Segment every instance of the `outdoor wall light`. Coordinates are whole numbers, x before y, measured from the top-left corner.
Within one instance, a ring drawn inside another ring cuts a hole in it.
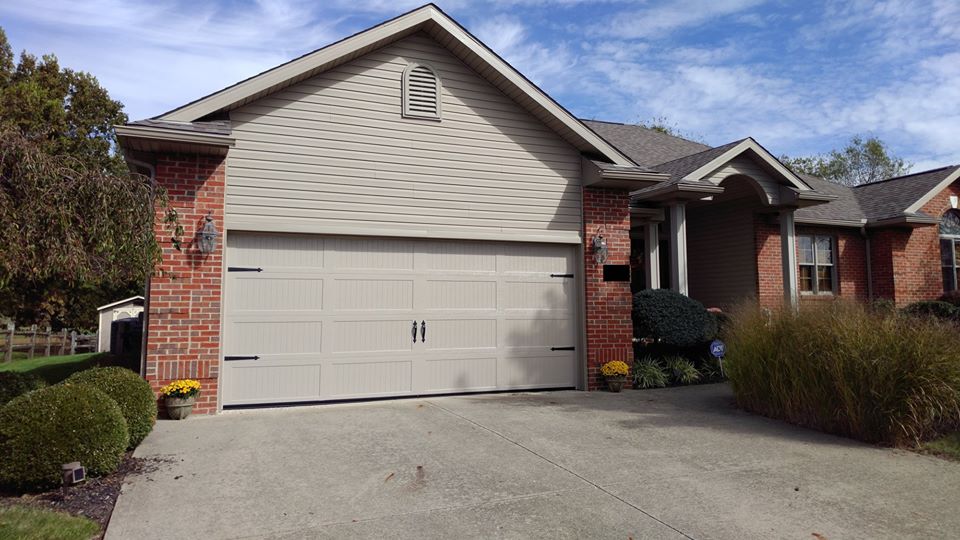
[[[594,255],[594,259],[597,264],[603,264],[607,261],[608,251],[607,242],[602,233],[602,228],[601,231],[592,238],[592,250]]]
[[[957,209],[958,205],[958,196],[954,195],[950,195],[952,196],[949,196],[949,201],[953,209]]]
[[[78,462],[72,462],[62,465],[63,477],[63,482],[65,486],[70,486],[75,485],[85,480],[85,468]]]
[[[219,234],[213,222],[212,214],[208,212],[205,218],[206,222],[199,234],[199,245],[198,245],[200,252],[206,255],[212,253],[216,247],[217,238]]]

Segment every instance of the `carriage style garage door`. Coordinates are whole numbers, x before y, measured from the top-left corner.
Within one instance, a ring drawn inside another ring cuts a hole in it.
[[[222,392],[224,405],[257,404],[493,390],[574,387],[579,382],[577,345],[579,333],[575,247],[564,245],[263,234],[233,232],[228,235]]]

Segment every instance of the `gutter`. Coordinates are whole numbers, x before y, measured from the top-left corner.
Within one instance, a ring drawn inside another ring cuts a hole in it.
[[[235,139],[231,137],[217,134],[192,132],[166,128],[158,128],[146,126],[124,125],[114,126],[118,139],[125,138],[194,144],[231,147],[235,146]]]

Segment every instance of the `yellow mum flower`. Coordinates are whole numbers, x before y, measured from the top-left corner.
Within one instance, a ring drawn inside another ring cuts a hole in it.
[[[629,367],[624,361],[611,361],[602,365],[600,369],[602,375],[606,377],[626,377],[629,373]]]

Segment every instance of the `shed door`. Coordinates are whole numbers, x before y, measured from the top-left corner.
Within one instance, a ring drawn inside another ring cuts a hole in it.
[[[514,389],[576,387],[579,377],[577,288],[575,248],[568,245],[505,243],[241,233],[228,234],[224,338],[223,405],[329,400]]]

